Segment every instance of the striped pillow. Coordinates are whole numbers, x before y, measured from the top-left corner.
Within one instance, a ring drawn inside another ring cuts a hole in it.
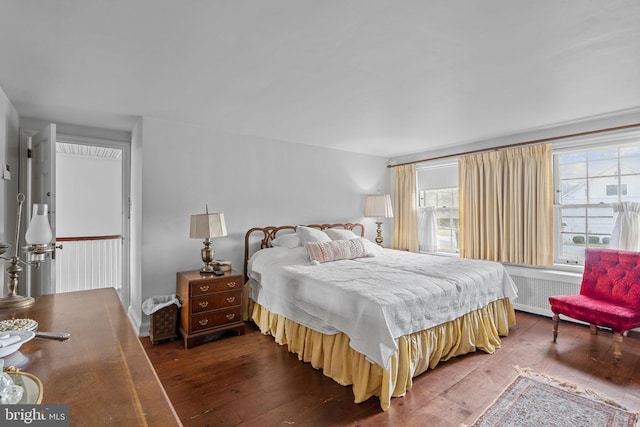
[[[311,260],[321,263],[324,263],[333,261],[360,258],[368,256],[363,239],[359,238],[354,239],[344,240],[337,240],[326,242],[309,242],[304,245]]]

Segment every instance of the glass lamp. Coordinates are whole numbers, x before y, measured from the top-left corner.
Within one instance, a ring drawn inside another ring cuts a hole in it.
[[[393,212],[389,193],[388,194],[368,195],[367,198],[365,208],[365,217],[384,218],[389,218],[393,217]],[[382,229],[381,227],[382,223],[379,219],[377,222],[376,220],[377,228],[376,236],[375,240],[378,245],[382,246],[383,240],[382,233]]]
[[[20,274],[23,270],[20,264],[35,266],[37,269],[45,259],[49,252],[54,251],[54,246],[51,242],[53,236],[48,219],[48,205],[44,204],[33,204],[33,215],[25,236],[25,240],[27,244],[23,249],[27,256],[27,261],[20,260],[19,251],[19,243],[22,208],[25,198],[21,192],[17,197],[18,203],[14,255],[10,258],[1,256],[9,247],[9,245],[0,244],[0,258],[9,261],[9,265],[6,269],[9,279],[7,284],[8,290],[7,296],[0,298],[0,309],[11,308],[25,308],[33,305],[35,301],[32,297],[22,296],[17,293]]]
[[[53,237],[48,218],[48,204],[33,204],[33,208],[31,221],[25,235],[25,241],[28,246],[24,249],[27,253],[29,262],[43,262],[51,247],[50,243]]]
[[[214,272],[220,270],[218,265],[214,263],[214,257],[215,253],[210,242],[212,238],[227,236],[227,232],[223,213],[209,213],[207,208],[206,214],[199,214],[191,215],[190,232],[190,238],[196,238],[203,239],[204,247],[201,251],[201,257],[204,265],[200,270],[200,274],[214,274]]]

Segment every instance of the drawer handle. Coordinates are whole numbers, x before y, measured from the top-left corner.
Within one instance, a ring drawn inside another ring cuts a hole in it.
[[[206,308],[208,305],[208,301],[201,301],[203,302],[199,302],[199,306],[202,308]]]
[[[234,281],[229,282],[227,283],[228,287],[232,288],[236,286],[236,282]]]
[[[226,317],[228,320],[231,320],[235,318],[235,313],[230,313],[232,314],[227,314]]]
[[[209,290],[209,286],[207,285],[202,285],[201,287],[200,285],[200,290],[203,292],[205,292]]]
[[[235,297],[233,296],[231,297],[226,298],[226,301],[229,303],[233,303],[235,301]]]
[[[208,319],[202,319],[204,320],[200,320],[198,323],[202,326],[204,326],[208,324]]]

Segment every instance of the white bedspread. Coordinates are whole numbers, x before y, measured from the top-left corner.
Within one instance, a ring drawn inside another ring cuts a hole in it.
[[[486,306],[491,302],[507,297],[513,300],[518,296],[515,285],[501,263],[413,253],[377,248],[373,257],[316,264],[310,262],[303,246],[294,249],[280,248],[265,249],[254,254],[249,264],[252,299],[271,311],[324,334],[344,333],[349,336],[351,347],[366,356],[368,360],[388,369],[391,355],[397,350],[396,338],[444,323]]]

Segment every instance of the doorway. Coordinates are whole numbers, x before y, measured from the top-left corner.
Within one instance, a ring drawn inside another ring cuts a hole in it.
[[[50,193],[50,218],[57,248],[53,253],[53,258],[50,263],[52,270],[47,287],[35,287],[32,293],[42,288],[43,293],[58,293],[109,287],[116,289],[124,306],[128,306],[130,298],[129,271],[129,229],[130,143],[121,141],[69,135],[59,133],[52,138],[55,143],[55,154],[50,156],[54,178]],[[37,198],[37,191],[27,177],[27,188],[31,189]],[[27,175],[38,175],[31,166],[27,166]]]
[[[128,268],[129,178],[129,144],[113,141],[58,135],[56,145],[56,240],[64,249],[56,252],[56,293],[108,287],[115,288],[124,304],[128,304],[129,293]]]

